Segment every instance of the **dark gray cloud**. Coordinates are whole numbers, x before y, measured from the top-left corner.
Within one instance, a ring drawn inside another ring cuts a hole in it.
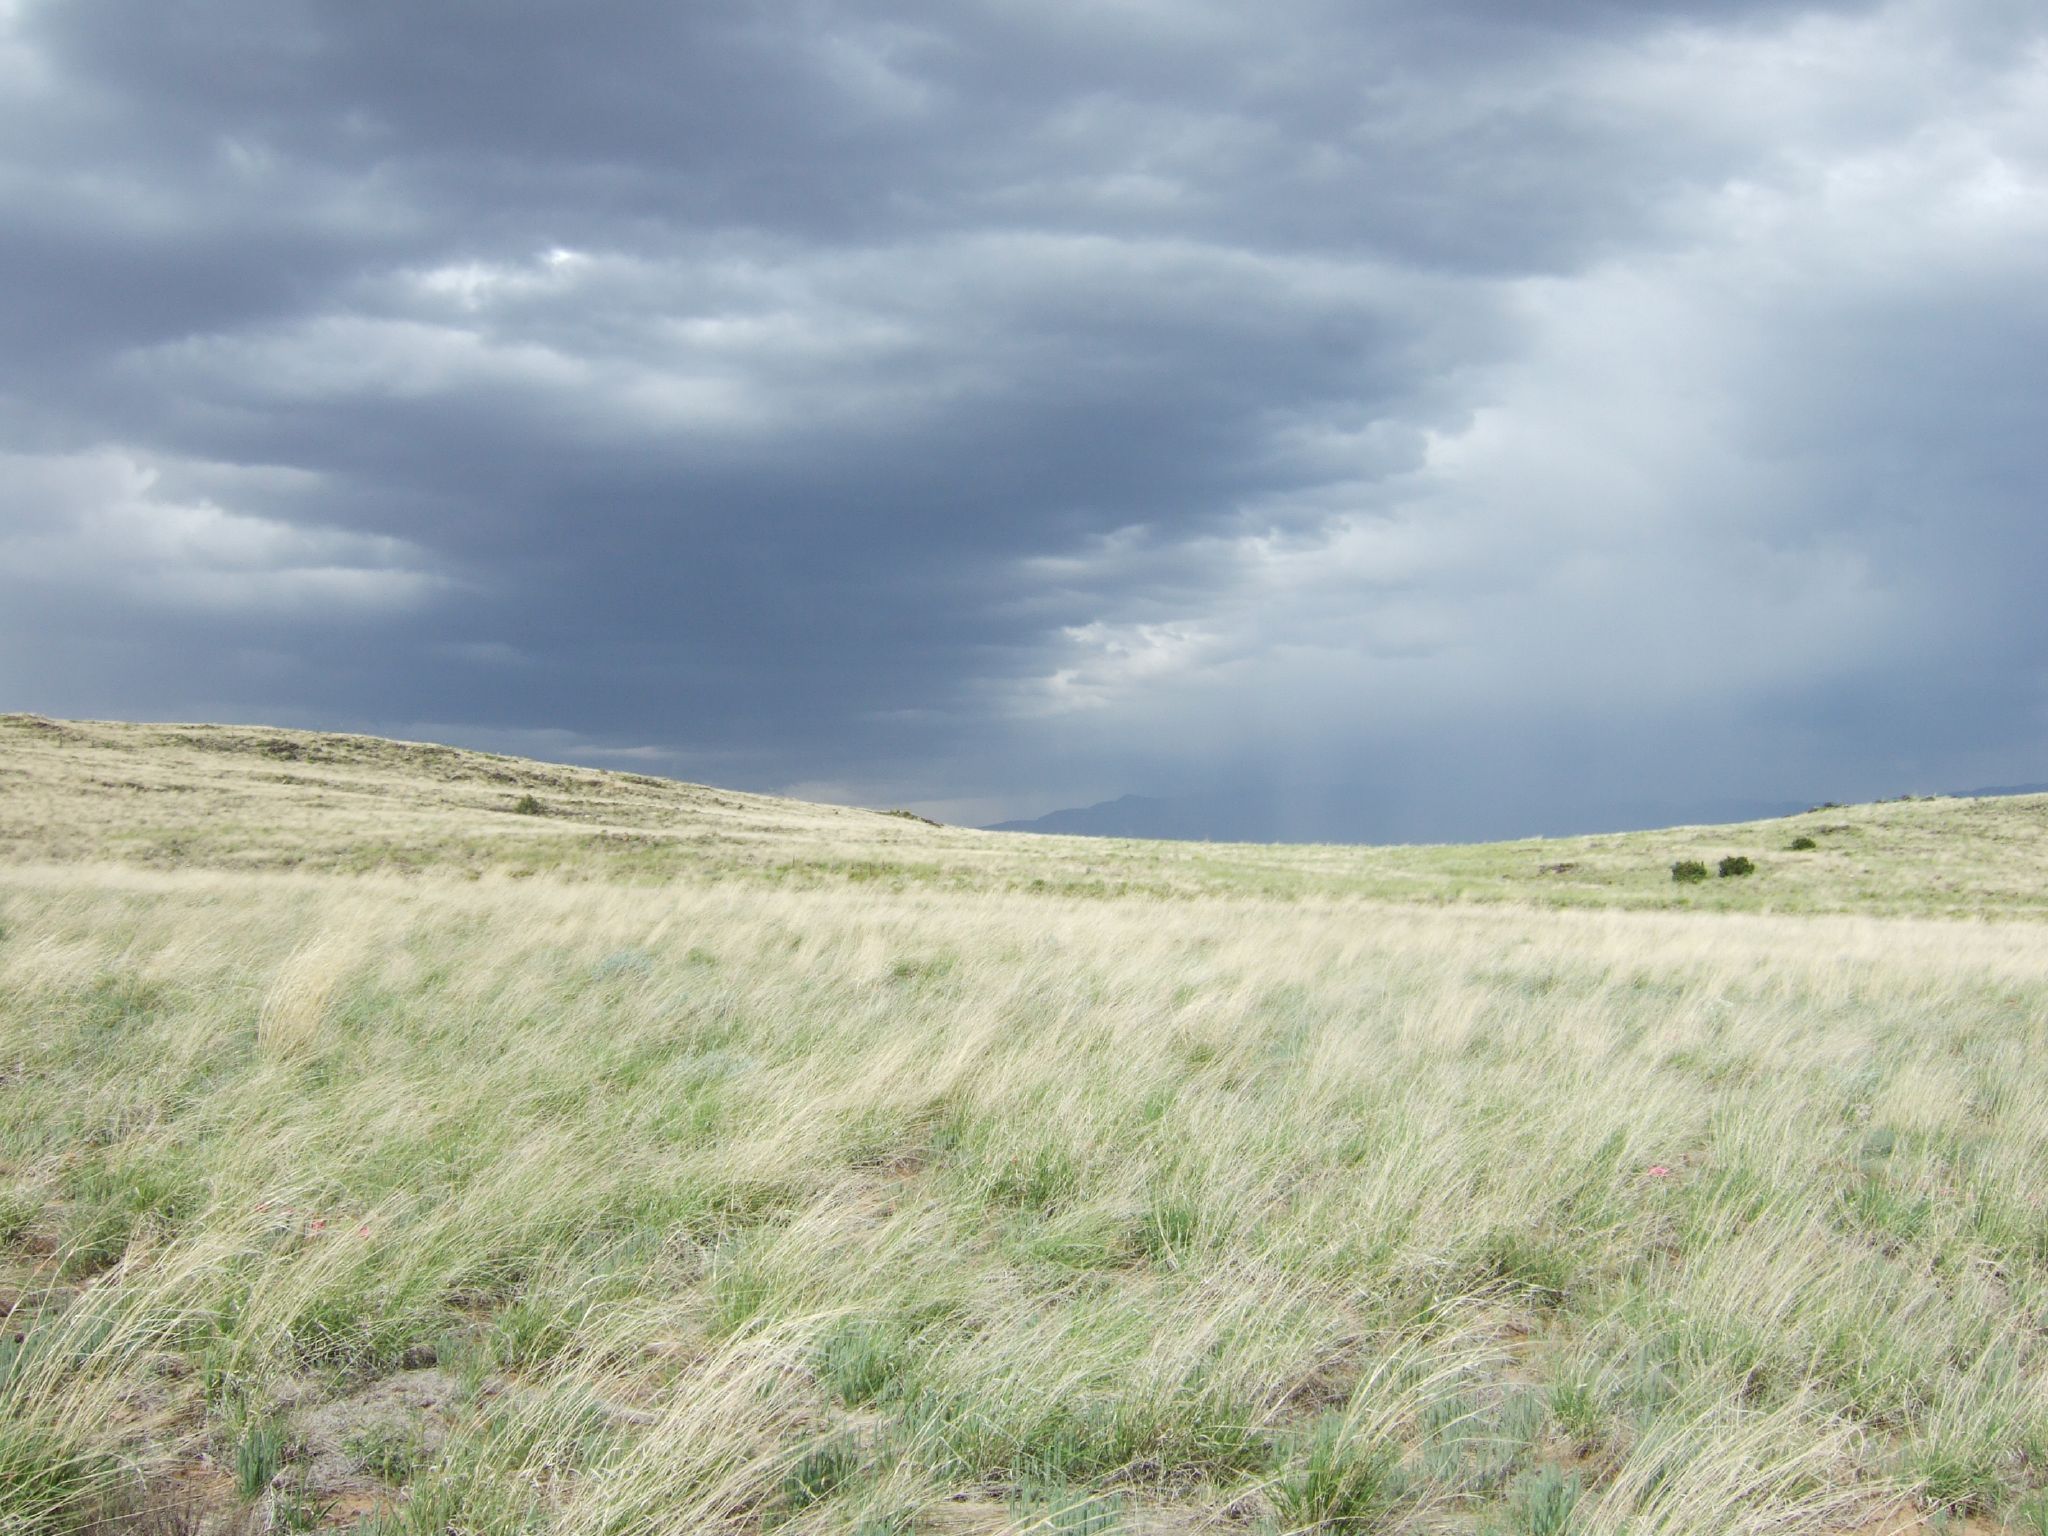
[[[2048,628],[2037,615],[2048,463],[2048,36],[2033,7],[1993,0],[1814,5],[1071,1],[707,6],[0,0],[0,693],[48,712],[278,719],[439,736],[991,818],[1137,790],[1228,798],[1294,835],[1453,835],[1559,824],[1650,801],[1859,794],[2037,777],[2048,754]]]

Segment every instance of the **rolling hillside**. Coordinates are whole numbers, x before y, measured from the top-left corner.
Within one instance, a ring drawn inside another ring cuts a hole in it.
[[[1752,826],[1469,848],[1234,848],[1009,835],[433,747],[293,731],[48,722],[0,721],[0,1311],[0,1531],[23,1536],[239,1536],[326,1528],[382,1536],[941,1536],[1441,1533],[1445,1536],[1851,1536],[2048,1531],[2048,954],[2042,800],[1935,801],[1843,808]],[[1669,861],[1746,851],[1756,874],[1675,887]]]
[[[0,715],[0,857],[19,862],[121,862],[156,868],[467,873],[638,881],[686,878],[808,885],[841,882],[1072,894],[1350,896],[1402,901],[1526,900],[1539,904],[1980,915],[2048,911],[2048,796],[1917,800],[1838,808],[1750,824],[1472,845],[1383,847],[1210,844],[1007,834],[931,825],[907,816],[721,790],[650,777],[358,736],[243,727],[65,722]],[[1757,863],[1756,876],[1674,888],[1670,863],[1741,854]],[[1803,854],[1787,846],[1802,834],[1819,846]]]

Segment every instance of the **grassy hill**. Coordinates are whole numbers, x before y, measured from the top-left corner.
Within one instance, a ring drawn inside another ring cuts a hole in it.
[[[0,858],[17,864],[111,862],[155,868],[533,876],[645,884],[684,879],[813,888],[848,884],[1102,897],[1224,895],[1428,902],[1506,900],[1552,905],[1956,915],[2048,914],[2048,796],[1904,800],[1737,825],[1469,845],[1396,847],[1231,845],[1003,834],[931,825],[905,814],[820,805],[620,773],[353,735],[239,727],[68,722],[0,714]],[[1673,861],[1751,857],[1757,874],[1681,888],[1669,878]],[[1802,835],[1817,847],[1789,851]]]
[[[2048,927],[2048,801],[1921,801],[1746,826],[1452,849],[1242,848],[1015,836],[371,738],[249,729],[48,722],[0,720],[0,1310],[0,1532],[508,1532],[1294,1532],[1626,1533],[2048,1531]],[[1678,887],[1670,861],[1740,853],[1757,874]]]

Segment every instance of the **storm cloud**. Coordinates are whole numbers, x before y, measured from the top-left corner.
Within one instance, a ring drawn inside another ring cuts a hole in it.
[[[1135,791],[1229,799],[1261,836],[1451,838],[1598,824],[1630,805],[1867,795],[2041,778],[2048,762],[2048,22],[2010,0],[1818,4],[1075,0],[673,5],[281,0],[0,0],[0,702],[55,714],[257,720],[416,735],[987,821]]]

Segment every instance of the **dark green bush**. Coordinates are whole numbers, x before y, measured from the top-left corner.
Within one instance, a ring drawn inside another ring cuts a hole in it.
[[[545,815],[545,807],[541,801],[530,792],[521,796],[512,807],[513,813],[524,815]]]
[[[1718,873],[1721,878],[1746,876],[1754,872],[1755,866],[1752,860],[1746,856],[1736,855],[1722,858],[1718,866]]]
[[[1671,867],[1672,880],[1676,883],[1684,884],[1702,882],[1707,878],[1708,871],[1701,861],[1688,859],[1674,862]]]
[[[1789,845],[1789,851],[1811,851],[1817,848],[1817,842],[1810,836],[1801,835],[1795,838]]]

